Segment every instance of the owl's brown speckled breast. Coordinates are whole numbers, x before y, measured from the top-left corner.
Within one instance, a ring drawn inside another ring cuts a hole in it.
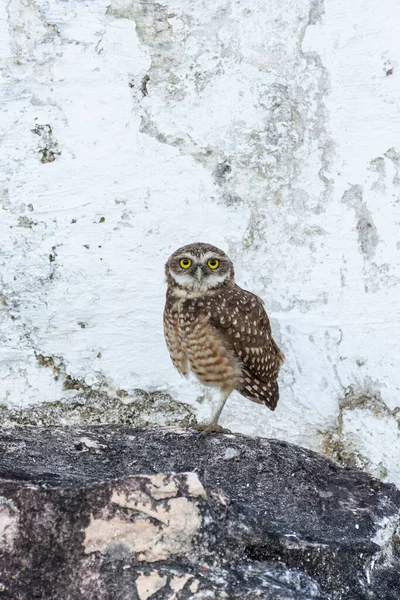
[[[241,370],[240,362],[235,356],[233,351],[224,339],[222,335],[210,322],[210,315],[207,311],[207,300],[203,298],[184,300],[175,304],[178,314],[178,335],[184,352],[190,365],[190,369],[203,384],[224,388],[235,388],[240,380]]]

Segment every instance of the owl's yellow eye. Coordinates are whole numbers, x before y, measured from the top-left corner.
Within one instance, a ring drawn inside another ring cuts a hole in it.
[[[187,258],[182,258],[181,260],[180,258],[179,265],[182,267],[180,268],[186,269],[190,267],[192,263],[191,259]]]
[[[210,258],[207,263],[209,267],[209,268],[213,269],[217,269],[219,266],[220,262],[218,259],[214,258]]]

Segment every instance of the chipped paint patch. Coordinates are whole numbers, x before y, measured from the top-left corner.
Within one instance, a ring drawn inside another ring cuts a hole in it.
[[[375,477],[385,480],[389,479],[388,475],[390,471],[396,484],[400,486],[400,478],[393,474],[400,471],[400,458],[398,453],[394,453],[392,448],[383,449],[380,441],[386,436],[395,441],[395,448],[400,444],[400,412],[398,408],[390,409],[382,399],[379,389],[374,390],[371,383],[365,387],[351,386],[341,400],[337,425],[323,434],[321,448],[326,455],[331,457],[343,466],[363,469]]]

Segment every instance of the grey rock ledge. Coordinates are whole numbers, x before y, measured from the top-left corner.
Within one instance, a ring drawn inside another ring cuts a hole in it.
[[[398,600],[400,596],[400,492],[392,485],[385,484],[359,471],[343,469],[325,457],[282,441],[250,438],[240,435],[226,435],[201,439],[193,432],[108,426],[83,428],[19,428],[0,431],[0,598],[16,600],[175,600],[192,599],[368,600]]]

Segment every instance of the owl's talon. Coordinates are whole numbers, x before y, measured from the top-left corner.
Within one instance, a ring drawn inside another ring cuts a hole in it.
[[[219,425],[215,424],[199,424],[194,426],[193,425],[193,429],[199,432],[197,436],[202,438],[208,435],[213,434],[232,434],[231,430],[224,428]]]

